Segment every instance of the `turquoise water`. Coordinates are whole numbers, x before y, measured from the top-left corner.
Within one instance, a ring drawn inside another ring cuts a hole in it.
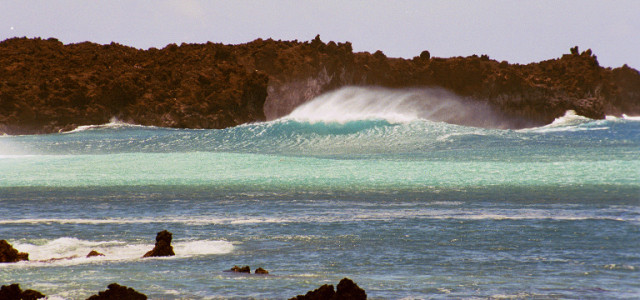
[[[370,298],[612,298],[640,298],[640,120],[632,118],[587,119],[570,113],[547,126],[522,130],[485,129],[430,121],[420,118],[401,119],[370,115],[339,120],[326,115],[310,120],[294,113],[293,117],[221,130],[190,130],[147,127],[119,123],[82,127],[72,132],[46,135],[0,137],[0,238],[29,253],[32,261],[0,265],[0,283],[20,283],[23,288],[37,289],[55,299],[83,299],[114,282],[135,288],[155,299],[264,298],[288,298],[348,276],[366,290]],[[139,258],[153,247],[155,233],[164,229],[173,232],[176,257],[143,259]],[[223,273],[235,264],[268,269],[270,276]],[[91,249],[107,254],[103,257],[83,258]]]

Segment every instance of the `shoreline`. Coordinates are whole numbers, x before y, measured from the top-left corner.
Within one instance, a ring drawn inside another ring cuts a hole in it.
[[[141,50],[117,44],[100,45],[88,42],[65,45],[53,38],[47,39],[12,38],[0,42],[0,114],[0,132],[11,135],[49,133],[71,130],[80,126],[107,123],[113,118],[138,125],[196,129],[200,128],[221,129],[248,123],[275,119],[288,114],[296,107],[322,94],[346,86],[375,86],[393,89],[422,88],[441,88],[473,103],[488,105],[505,117],[516,120],[511,129],[549,124],[568,110],[592,119],[602,119],[606,116],[640,115],[640,72],[625,65],[614,69],[601,67],[591,50],[580,52],[576,46],[559,58],[523,65],[494,60],[485,55],[478,56],[443,58],[431,57],[427,50],[412,59],[390,58],[383,53],[353,52],[351,43],[324,43],[319,36],[309,42],[264,40],[260,39],[240,45],[207,44],[171,44],[162,49]]]

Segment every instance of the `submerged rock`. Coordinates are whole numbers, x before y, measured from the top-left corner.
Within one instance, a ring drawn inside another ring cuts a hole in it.
[[[27,289],[29,290],[22,291],[19,286],[19,284],[12,284],[10,285],[3,285],[0,289],[0,299],[5,300],[33,300],[43,298],[46,296],[38,291]]]
[[[248,266],[240,267],[236,265],[229,270],[228,270],[229,272],[242,273],[251,273],[250,271],[250,267]]]
[[[147,296],[143,294],[138,292],[132,288],[121,286],[117,283],[113,283],[108,285],[108,289],[104,291],[99,292],[97,295],[93,295],[86,300],[146,300]]]
[[[257,269],[256,269],[254,273],[257,274],[263,274],[265,275],[270,273],[266,270],[260,267]]]
[[[172,233],[166,230],[157,233],[155,247],[150,251],[146,253],[143,257],[151,257],[170,256],[174,256],[175,254],[171,245],[172,237]]]
[[[307,292],[307,294],[303,295],[299,295],[289,300],[362,300],[367,299],[366,292],[356,284],[349,278],[343,278],[339,283],[335,292],[333,285],[324,285],[315,290]]]
[[[94,250],[93,250],[89,253],[88,253],[86,257],[89,258],[87,257],[101,256],[105,256],[105,255],[101,253]]]
[[[21,261],[28,261],[28,253],[24,253],[17,250],[10,244],[5,240],[0,240],[0,263],[11,263]]]

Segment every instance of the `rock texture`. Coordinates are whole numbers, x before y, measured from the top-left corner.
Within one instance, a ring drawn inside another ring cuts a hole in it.
[[[240,267],[236,265],[229,270],[228,270],[229,272],[242,273],[246,273],[250,274],[251,273],[250,268],[249,266]]]
[[[175,254],[171,245],[172,237],[172,233],[166,230],[157,233],[155,246],[152,250],[146,253],[143,257],[149,257],[170,256],[174,256]]]
[[[0,42],[0,132],[11,134],[46,133],[72,129],[80,125],[107,123],[112,117],[135,124],[187,128],[223,128],[244,123],[276,118],[287,114],[297,106],[324,92],[348,85],[374,85],[392,88],[421,87],[441,87],[474,101],[490,104],[506,115],[523,120],[523,124],[546,124],[570,110],[591,118],[602,118],[606,115],[640,115],[640,72],[625,65],[614,69],[601,67],[590,49],[582,52],[576,46],[560,58],[524,65],[495,61],[486,56],[435,58],[426,50],[412,59],[388,58],[382,51],[354,53],[350,43],[323,43],[318,36],[310,42],[264,40],[260,39],[242,45],[204,44],[171,44],[161,49],[140,50],[113,43],[106,45],[86,43],[64,45],[56,39],[41,39],[13,38]]]
[[[102,253],[98,252],[94,250],[93,250],[89,252],[86,257],[89,258],[89,257],[102,256],[106,256]]]
[[[349,278],[343,278],[339,283],[335,292],[333,285],[324,285],[315,290],[311,291],[304,295],[298,295],[290,300],[363,300],[367,299],[366,292],[362,289]]]
[[[0,289],[0,299],[5,300],[33,300],[43,298],[46,296],[38,291],[27,289],[29,290],[22,291],[19,284],[12,284],[10,285],[3,285]]]
[[[107,290],[99,292],[97,295],[93,295],[86,300],[146,300],[147,296],[131,288],[125,286],[121,286],[117,283],[113,283],[108,286]]]
[[[19,252],[10,244],[5,240],[0,240],[0,263],[11,263],[21,261],[28,261],[28,253]]]

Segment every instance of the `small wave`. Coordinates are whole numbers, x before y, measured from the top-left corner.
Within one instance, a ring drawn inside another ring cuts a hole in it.
[[[11,242],[14,247],[19,251],[29,253],[29,261],[20,262],[16,265],[52,264],[59,265],[73,265],[97,262],[112,261],[124,261],[141,259],[143,255],[155,246],[151,243],[134,243],[116,240],[112,241],[91,241],[68,237],[63,237],[52,240],[35,240],[27,242]],[[170,258],[180,258],[197,256],[202,255],[209,255],[224,254],[232,252],[234,247],[231,242],[220,240],[187,240],[181,241],[179,240],[172,243],[176,256]],[[93,250],[97,251],[105,255],[87,258],[86,255]]]
[[[621,264],[623,265],[615,264],[606,264],[608,265],[604,265],[605,270],[606,269],[613,270],[618,270],[635,271],[636,269],[636,267],[631,265]]]
[[[0,159],[17,159],[19,158],[32,157],[36,155],[4,155],[0,154]]]
[[[573,110],[567,110],[563,116],[557,118],[550,124],[540,127],[519,130],[525,132],[537,132],[541,133],[552,132],[576,131],[604,130],[609,128],[607,127],[599,127],[595,128],[581,127],[579,126],[589,123],[593,122],[596,120],[579,115]]]
[[[587,123],[594,120],[577,114],[574,110],[567,110],[563,116],[556,119],[550,124],[543,127],[556,127],[573,126],[582,124]]]
[[[79,126],[74,129],[63,133],[74,133],[91,130],[100,129],[112,129],[125,128],[129,128],[133,127],[140,128],[150,127],[151,126],[146,126],[127,123],[120,120],[115,117],[112,117],[109,122],[109,123],[97,125],[87,125]]]
[[[98,224],[140,224],[165,223],[183,224],[193,226],[203,226],[224,224],[229,225],[256,224],[299,223],[303,222],[320,223],[347,222],[354,221],[388,220],[408,218],[431,219],[488,220],[546,220],[567,221],[590,220],[604,220],[624,222],[640,222],[640,216],[636,213],[621,217],[616,209],[613,214],[584,214],[570,210],[562,211],[540,209],[508,210],[489,210],[459,209],[463,202],[436,202],[426,203],[424,208],[417,208],[413,207],[381,212],[371,211],[367,209],[352,208],[319,215],[293,215],[285,217],[272,216],[256,217],[236,216],[220,217],[197,216],[186,218],[140,219],[136,218],[126,219],[31,219],[1,220],[0,224],[81,224],[93,225]]]

